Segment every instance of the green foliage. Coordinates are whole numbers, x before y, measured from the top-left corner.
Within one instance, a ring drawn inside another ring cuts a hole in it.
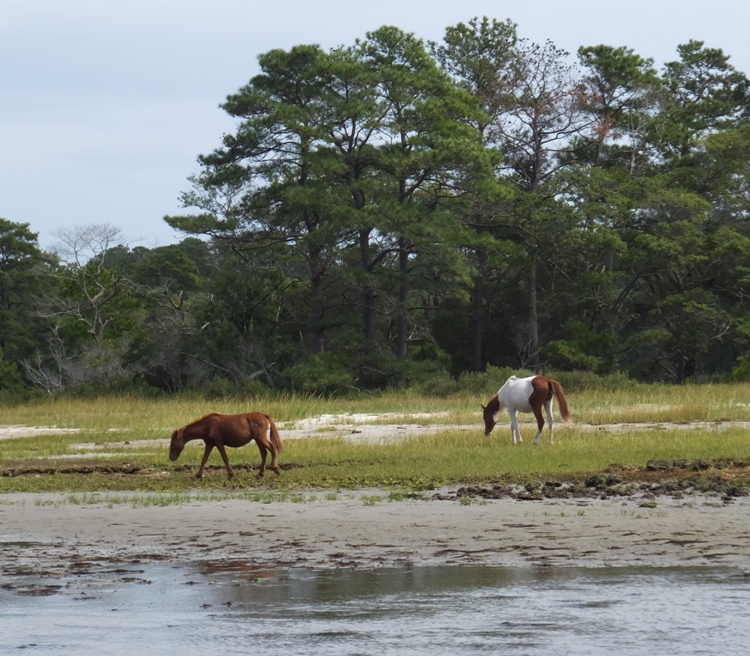
[[[582,322],[572,318],[566,325],[566,334],[570,336],[567,340],[554,340],[548,343],[544,350],[544,356],[552,368],[567,370],[587,370],[599,373],[611,371],[617,364],[617,352],[620,345],[618,336],[608,333],[599,333],[592,330]]]
[[[180,243],[151,249],[123,245],[118,229],[105,225],[62,228],[55,254],[42,253],[27,225],[0,220],[0,387],[17,389],[22,385],[49,394],[94,394],[102,390],[203,393],[211,400],[287,389],[313,396],[396,389],[450,399],[469,389],[483,396],[513,373],[548,370],[573,377],[573,385],[619,385],[620,378],[676,382],[746,376],[750,323],[745,305],[750,291],[750,228],[746,217],[750,172],[750,83],[722,51],[692,40],[677,47],[678,59],[657,72],[651,61],[624,47],[597,45],[579,48],[577,64],[552,43],[536,44],[518,39],[515,23],[475,18],[446,29],[443,42],[428,44],[392,25],[330,51],[308,43],[260,54],[258,73],[221,105],[236,124],[211,153],[199,156],[200,168],[182,199],[187,214],[165,220],[188,237]]]
[[[42,338],[45,322],[36,317],[35,308],[38,298],[45,293],[40,274],[51,266],[51,258],[43,253],[37,243],[37,234],[30,231],[28,224],[19,224],[0,218],[0,351],[7,360],[10,367],[5,367],[8,378],[7,386],[14,385],[23,360],[32,356]]]
[[[737,360],[736,366],[732,369],[731,374],[732,379],[739,382],[746,382],[750,381],[750,355],[742,355]]]
[[[745,75],[729,64],[729,57],[719,49],[705,47],[702,41],[692,40],[677,47],[680,61],[668,62],[664,68],[665,85],[671,93],[671,101],[667,108],[665,124],[678,148],[677,152],[684,156],[697,139],[704,138],[715,130],[735,126],[739,120],[747,120],[750,107],[750,83]]]
[[[460,388],[458,382],[450,376],[448,372],[443,369],[437,369],[430,367],[425,367],[423,363],[413,363],[410,369],[410,377],[412,381],[412,385],[422,394],[439,398],[444,398],[458,392]]]
[[[292,389],[305,393],[321,393],[326,394],[350,390],[355,387],[354,375],[349,368],[346,361],[340,354],[332,352],[310,354],[284,370],[283,374]]]
[[[599,363],[599,358],[594,355],[589,355],[581,346],[580,342],[569,340],[557,340],[549,343],[545,349],[545,356],[552,366],[564,368],[568,367],[579,368],[585,370],[597,370]]]
[[[626,373],[612,373],[605,375],[598,375],[590,371],[563,371],[559,370],[549,374],[554,378],[560,382],[567,393],[581,393],[593,391],[606,393],[629,390],[633,388],[634,382]]]
[[[460,375],[459,380],[459,387],[462,392],[466,392],[474,394],[486,394],[496,393],[508,378],[513,375],[521,377],[529,375],[534,375],[532,371],[520,369],[516,369],[509,367],[499,367],[488,365],[485,372],[465,372]]]
[[[17,391],[23,387],[23,380],[19,372],[15,363],[6,361],[0,348],[0,390]]]
[[[195,392],[202,398],[209,400],[244,399],[249,399],[266,397],[269,393],[269,388],[256,378],[245,377],[239,380],[231,380],[226,378],[214,377],[207,380],[195,388]]]

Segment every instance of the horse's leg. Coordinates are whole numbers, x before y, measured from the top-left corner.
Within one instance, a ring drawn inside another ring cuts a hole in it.
[[[265,471],[265,467],[267,455],[267,449],[265,445],[262,440],[255,439],[260,452],[261,458],[261,463],[258,475],[259,478],[264,476]]]
[[[272,440],[268,438],[268,431],[270,427],[270,420],[263,428],[257,431],[254,438],[260,451],[262,460],[260,476],[264,475],[265,465],[268,450],[271,454],[271,463],[268,467],[278,475],[280,475],[280,470],[277,461],[277,453]]]
[[[280,475],[280,469],[277,463],[277,456],[275,448],[269,444],[269,449],[271,453],[272,458],[271,459],[271,463],[269,467],[271,470],[275,472],[277,476]]]
[[[542,414],[541,408],[537,405],[533,404],[532,409],[537,421],[538,430],[534,440],[535,445],[539,443],[540,438],[544,424],[544,420]]]
[[[511,420],[511,424],[512,444],[522,443],[522,439],[519,428],[517,418],[517,414],[515,409],[509,407],[508,412]]]
[[[276,450],[270,440],[264,438],[263,443],[265,447],[271,454],[271,462],[268,468],[275,472],[278,475],[280,475],[280,469],[277,463],[277,455]],[[258,442],[260,448],[261,443]]]
[[[549,426],[549,438],[550,444],[554,444],[553,435],[553,431],[554,423],[552,409],[552,400],[548,400],[544,405],[547,418]]]
[[[229,463],[228,457],[223,443],[219,442],[216,445],[216,447],[220,453],[226,468],[228,479],[233,479],[234,473],[232,468]]]
[[[201,479],[203,478],[204,468],[208,460],[209,456],[211,452],[214,447],[214,445],[208,442],[205,442],[205,447],[204,452],[200,466],[195,478]]]

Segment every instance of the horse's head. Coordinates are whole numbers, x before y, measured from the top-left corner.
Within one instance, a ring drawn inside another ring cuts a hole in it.
[[[482,405],[483,414],[483,418],[485,426],[485,436],[489,436],[497,422],[497,416],[501,408],[501,406],[497,396],[494,396],[486,406]]]
[[[185,445],[185,441],[183,436],[184,428],[174,430],[171,436],[169,458],[172,461],[176,461],[183,450]]]

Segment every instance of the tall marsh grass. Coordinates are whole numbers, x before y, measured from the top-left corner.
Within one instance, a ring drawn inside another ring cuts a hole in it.
[[[366,394],[337,398],[327,398],[305,395],[280,394],[261,399],[234,398],[215,400],[184,396],[159,399],[129,396],[114,396],[95,399],[54,398],[9,405],[0,403],[0,425],[54,426],[101,432],[128,431],[144,438],[167,433],[209,412],[237,413],[256,410],[272,415],[277,422],[292,421],[328,414],[400,414],[403,422],[423,423],[436,420],[409,417],[420,414],[448,413],[438,419],[442,423],[469,423],[481,421],[480,406],[496,393],[502,381],[497,381],[482,392],[460,392],[444,398],[425,396],[410,391]],[[599,424],[619,422],[750,420],[750,383],[672,386],[632,383],[614,389],[590,386],[579,388],[574,385],[566,393],[575,421]]]
[[[596,424],[660,422],[720,421],[725,420],[750,421],[750,384],[712,384],[677,386],[635,384],[629,388],[610,391],[592,389],[572,395],[571,403],[576,420]]]

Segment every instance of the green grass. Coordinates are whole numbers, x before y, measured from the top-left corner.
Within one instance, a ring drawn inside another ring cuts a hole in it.
[[[529,434],[523,444],[513,446],[504,431],[494,433],[490,438],[462,431],[448,431],[435,435],[407,439],[395,446],[355,445],[335,441],[309,440],[290,443],[286,459],[295,463],[295,468],[283,473],[285,481],[302,484],[307,480],[340,485],[348,483],[358,486],[381,485],[420,488],[435,485],[505,480],[518,476],[553,476],[560,473],[599,471],[613,464],[645,465],[651,459],[687,459],[738,458],[750,456],[750,440],[746,429],[730,428],[723,431],[686,430],[626,431],[615,433],[568,428],[557,430],[557,442],[551,446],[545,441],[534,447]]]
[[[642,466],[652,459],[750,458],[750,433],[744,428],[727,425],[723,430],[709,429],[599,430],[557,422],[556,445],[548,445],[546,433],[537,447],[532,444],[533,428],[522,428],[526,441],[521,445],[511,445],[506,414],[488,439],[483,435],[479,403],[487,400],[473,395],[459,395],[445,399],[422,397],[406,394],[386,394],[334,400],[304,397],[280,396],[261,401],[231,400],[218,402],[184,399],[155,400],[124,397],[84,400],[57,399],[0,408],[0,425],[56,426],[81,430],[76,434],[0,439],[0,491],[61,491],[81,494],[126,491],[150,491],[163,495],[169,504],[177,503],[186,492],[271,494],[270,499],[292,498],[296,490],[318,488],[326,490],[383,488],[399,495],[401,490],[423,490],[446,485],[492,483],[530,478],[578,475],[601,470],[613,464]],[[172,430],[211,410],[230,413],[258,410],[271,414],[279,423],[327,414],[358,413],[400,415],[388,423],[417,423],[476,424],[476,431],[449,429],[438,434],[404,439],[391,445],[351,443],[320,432],[305,440],[287,440],[280,461],[282,473],[257,479],[258,450],[253,444],[228,452],[236,473],[235,481],[227,481],[219,456],[213,452],[204,481],[194,479],[202,448],[194,444],[188,445],[177,464],[168,461],[166,443]],[[574,420],[582,424],[750,421],[750,385],[708,385],[677,387],[634,385],[628,389],[610,392],[591,390],[568,394]],[[22,467],[40,469],[38,473],[15,476],[7,475]],[[412,413],[449,413],[437,418],[411,418]],[[126,464],[141,470],[135,474],[120,471]],[[96,443],[97,449],[80,450],[81,443]],[[60,470],[78,468],[79,473],[64,473]],[[43,467],[56,469],[55,473],[44,473]],[[86,453],[85,459],[70,457]]]

